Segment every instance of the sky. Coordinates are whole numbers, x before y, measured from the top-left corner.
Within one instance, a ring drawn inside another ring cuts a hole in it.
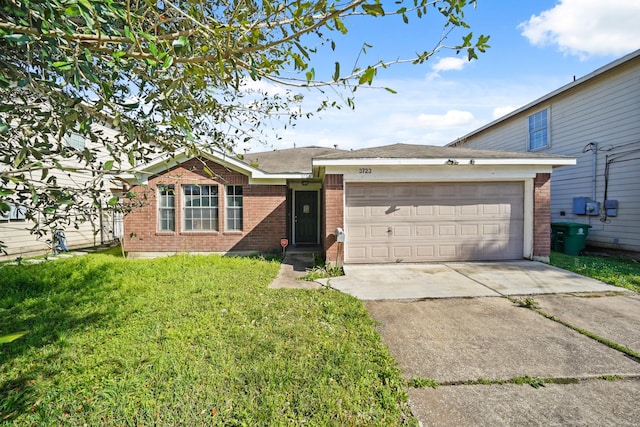
[[[399,143],[434,145],[445,145],[504,115],[629,53],[640,48],[640,2],[625,0],[477,0],[477,8],[469,7],[465,13],[466,21],[475,35],[490,35],[490,48],[476,60],[468,62],[464,53],[456,55],[455,51],[441,50],[422,65],[399,64],[380,71],[372,88],[361,88],[356,93],[354,110],[347,108],[325,111],[308,119],[300,119],[296,125],[279,131],[280,139],[237,148],[259,151],[307,146],[337,147],[343,149],[355,149]],[[441,28],[438,14],[434,13],[421,19],[410,18],[407,26],[398,18],[352,18],[346,22],[349,33],[336,39],[338,48],[334,51],[320,49],[315,61],[316,76],[329,79],[334,70],[335,61],[341,61],[343,71],[346,65],[353,63],[364,42],[371,45],[362,64],[410,56],[415,51],[429,50],[436,44]],[[305,98],[302,108],[315,109],[322,95],[316,91],[303,92]],[[445,43],[457,44],[463,32],[450,34]],[[382,1],[389,8],[394,8],[392,1]],[[384,87],[391,87],[397,94],[386,91]]]

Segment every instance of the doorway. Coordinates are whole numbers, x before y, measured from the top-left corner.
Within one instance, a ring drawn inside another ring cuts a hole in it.
[[[319,243],[318,198],[318,191],[294,191],[294,244],[299,245],[316,245]]]

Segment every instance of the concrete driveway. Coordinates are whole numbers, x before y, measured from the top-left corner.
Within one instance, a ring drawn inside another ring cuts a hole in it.
[[[329,280],[329,285],[365,300],[365,305],[376,321],[384,343],[388,346],[406,379],[432,379],[440,385],[435,388],[408,388],[410,409],[423,425],[435,426],[520,425],[606,425],[625,426],[640,425],[640,406],[636,403],[640,392],[640,360],[612,347],[626,347],[629,353],[640,353],[640,295],[617,288],[539,263],[524,261],[505,263],[464,263],[429,265],[347,266],[345,276]],[[510,300],[508,295],[531,295],[537,307],[522,307]],[[515,384],[523,378],[537,386]]]
[[[324,284],[364,300],[416,299],[437,298],[546,294],[574,292],[606,292],[617,288],[543,263],[530,261],[513,261],[509,262],[479,262],[420,264],[344,265],[345,276],[324,280]]]

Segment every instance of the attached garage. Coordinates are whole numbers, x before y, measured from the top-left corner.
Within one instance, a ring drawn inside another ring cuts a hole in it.
[[[550,250],[550,179],[554,167],[574,165],[576,159],[540,154],[401,144],[393,145],[332,153],[313,159],[314,175],[323,179],[323,213],[322,226],[324,247],[327,261],[337,263],[403,263],[529,259],[548,261]]]
[[[385,183],[365,182],[345,184],[345,230],[348,237],[345,247],[345,263],[372,263],[523,259],[524,183],[512,182],[406,183]]]

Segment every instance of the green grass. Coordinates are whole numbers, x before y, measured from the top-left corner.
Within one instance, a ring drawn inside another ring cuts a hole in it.
[[[634,259],[621,257],[581,256],[572,256],[556,252],[552,252],[550,258],[550,263],[555,266],[620,287],[640,292],[640,263]]]
[[[407,398],[398,367],[384,346],[360,300],[332,290],[271,290],[266,287],[277,274],[280,263],[258,259],[211,256],[177,256],[152,260],[124,260],[115,251],[31,265],[0,267],[0,336],[26,330],[26,335],[0,346],[0,421],[13,425],[250,425],[416,425],[405,402]]]

